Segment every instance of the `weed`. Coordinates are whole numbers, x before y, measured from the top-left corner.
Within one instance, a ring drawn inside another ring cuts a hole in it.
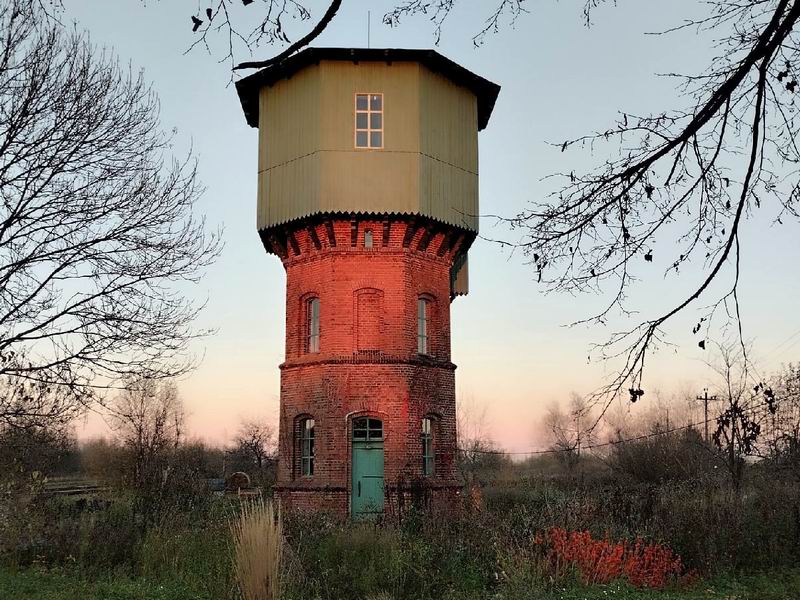
[[[234,549],[236,578],[244,600],[278,600],[280,596],[280,573],[283,542],[283,528],[280,515],[275,513],[272,503],[260,499],[252,503],[244,505],[237,519],[232,522],[231,527]]]

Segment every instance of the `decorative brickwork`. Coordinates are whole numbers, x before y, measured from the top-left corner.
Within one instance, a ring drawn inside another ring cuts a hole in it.
[[[450,360],[451,269],[455,260],[465,252],[475,235],[420,217],[329,215],[260,233],[268,251],[280,257],[287,272],[286,301],[286,360],[281,366],[281,382],[278,477],[276,490],[286,510],[325,510],[344,515],[350,513],[353,419],[365,415],[383,421],[385,512],[402,511],[413,502],[452,502],[460,490],[456,472],[455,366]],[[315,419],[313,476],[303,476],[300,462],[299,425],[304,418]],[[430,477],[423,476],[422,419],[433,418],[434,473]],[[308,352],[308,299],[319,298],[319,352]],[[427,299],[426,354],[418,353],[418,299]]]

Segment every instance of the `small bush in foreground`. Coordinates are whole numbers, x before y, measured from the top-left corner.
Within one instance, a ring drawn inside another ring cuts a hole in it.
[[[614,543],[606,539],[594,539],[588,531],[580,532],[569,532],[562,528],[552,528],[543,536],[538,534],[535,542],[547,548],[550,565],[556,578],[574,568],[584,585],[605,584],[622,578],[635,587],[640,588],[662,589],[671,584],[685,583],[690,577],[684,573],[684,569],[681,559],[665,546],[655,543],[647,544],[639,538],[632,544],[625,540]]]

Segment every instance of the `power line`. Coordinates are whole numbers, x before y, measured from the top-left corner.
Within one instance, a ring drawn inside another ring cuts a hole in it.
[[[644,440],[684,430],[696,428],[709,422],[717,420],[715,419],[708,419],[696,422],[651,433],[624,439],[625,440],[616,440],[580,447],[584,450],[589,450],[617,445]],[[536,450],[513,452],[498,450],[466,449],[459,448],[460,451],[481,454],[508,455],[525,455],[532,456],[537,455],[554,454],[562,452],[572,452],[575,448],[553,448],[541,450]],[[750,410],[769,405],[769,402],[764,402],[750,408]]]
[[[709,420],[708,415],[708,404],[709,400],[718,400],[716,395],[709,397],[708,394],[708,388],[704,388],[704,395],[695,397],[698,400],[702,400],[704,407],[704,439],[707,444],[709,440],[708,424]]]
[[[800,339],[796,340],[790,344],[794,339],[800,336],[800,329],[795,332],[789,336],[781,343],[773,347],[771,351],[767,355],[766,360],[772,360],[782,352],[787,352],[793,348],[800,340]]]

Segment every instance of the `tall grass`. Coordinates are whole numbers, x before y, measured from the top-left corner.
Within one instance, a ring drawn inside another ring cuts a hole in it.
[[[280,596],[280,570],[283,540],[283,528],[280,514],[275,511],[271,502],[260,499],[252,503],[244,505],[238,517],[231,525],[231,529],[234,547],[235,573],[244,600],[278,600]]]

